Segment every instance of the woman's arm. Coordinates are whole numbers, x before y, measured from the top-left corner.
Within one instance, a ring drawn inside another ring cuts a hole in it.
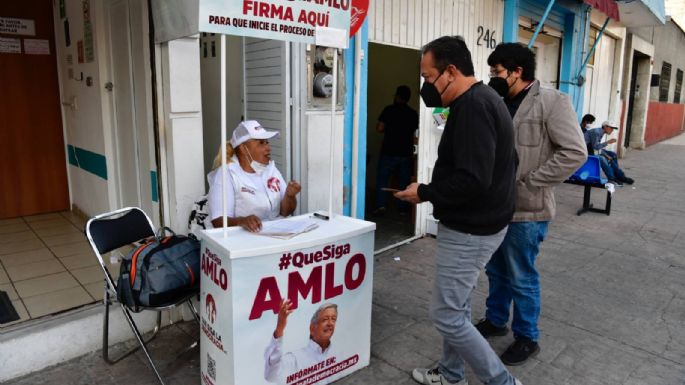
[[[285,217],[291,215],[297,207],[297,200],[296,196],[300,191],[302,187],[298,183],[294,181],[290,181],[287,186],[285,193],[281,201],[280,208],[280,215]]]
[[[247,230],[251,232],[257,232],[261,230],[262,225],[261,221],[258,217],[254,215],[243,217],[227,217],[227,223],[229,227],[234,226],[240,226]],[[221,228],[223,224],[223,217],[219,217],[212,219],[212,225],[216,228]]]

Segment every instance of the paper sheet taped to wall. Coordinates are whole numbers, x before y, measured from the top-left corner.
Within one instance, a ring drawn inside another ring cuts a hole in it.
[[[26,54],[41,55],[49,55],[50,51],[49,40],[41,39],[24,39],[24,50]]]
[[[14,38],[4,38],[0,37],[0,53],[21,53],[21,46],[20,39]]]

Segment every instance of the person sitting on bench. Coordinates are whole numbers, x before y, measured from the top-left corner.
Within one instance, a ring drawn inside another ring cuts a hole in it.
[[[594,115],[590,114],[587,114],[582,117],[580,125],[583,134],[584,136],[588,129],[590,129],[590,125],[594,124],[594,123],[596,119]],[[591,145],[586,143],[586,146],[588,151],[588,155],[594,155],[594,151],[591,146]]]
[[[618,165],[618,157],[616,153],[605,149],[608,144],[616,143],[616,139],[610,139],[604,142],[601,142],[603,135],[610,135],[613,130],[618,128],[617,124],[611,121],[605,121],[600,128],[596,128],[588,129],[584,135],[586,144],[598,153],[601,167],[610,182],[618,185],[629,184],[633,184],[634,180],[626,176],[622,169]]]
[[[593,124],[594,123],[596,119],[594,115],[590,114],[585,114],[582,118],[580,123],[581,131],[582,131],[584,135],[586,131],[591,128],[589,126]]]

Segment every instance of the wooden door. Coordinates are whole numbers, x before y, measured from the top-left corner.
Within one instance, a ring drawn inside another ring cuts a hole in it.
[[[23,0],[19,1],[0,1],[0,36],[0,143],[3,147],[0,151],[0,218],[7,218],[69,209],[68,183],[62,125],[55,50],[52,5],[51,0]],[[7,26],[17,25],[15,19],[21,19],[17,33]],[[31,24],[34,30],[32,35]]]

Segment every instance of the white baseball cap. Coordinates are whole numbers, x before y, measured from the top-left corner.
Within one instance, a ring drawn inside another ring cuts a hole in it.
[[[280,134],[278,131],[269,131],[263,128],[260,123],[254,120],[248,120],[240,123],[234,130],[229,143],[235,148],[241,144],[251,139],[270,139]]]
[[[617,124],[613,121],[607,120],[609,121],[604,121],[602,124],[602,126],[606,126],[610,127],[614,129],[618,129],[618,124]]]

